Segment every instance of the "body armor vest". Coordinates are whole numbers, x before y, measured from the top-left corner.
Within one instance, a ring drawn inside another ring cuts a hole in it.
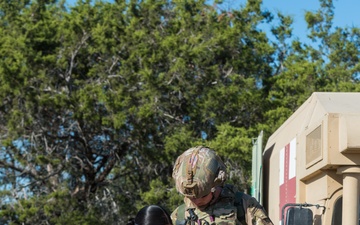
[[[242,202],[242,192],[235,192],[232,185],[225,185],[218,200],[215,204],[209,206],[203,210],[200,210],[196,208],[189,208],[184,204],[178,207],[176,215],[177,213],[176,225],[235,225],[246,225],[245,220],[245,213]]]

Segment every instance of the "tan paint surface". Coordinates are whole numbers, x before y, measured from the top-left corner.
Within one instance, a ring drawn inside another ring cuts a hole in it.
[[[264,153],[264,174],[265,178],[263,199],[264,205],[267,209],[270,217],[275,224],[279,224],[279,215],[280,211],[279,204],[279,151],[292,140],[296,137],[296,187],[297,191],[295,200],[299,203],[321,204],[331,208],[327,203],[338,191],[343,189],[344,181],[352,185],[356,182],[353,178],[337,173],[337,169],[344,166],[351,166],[357,168],[360,164],[360,93],[336,93],[313,93],[310,98],[306,100],[280,128],[270,136],[267,142]],[[353,199],[359,199],[359,193],[347,186],[345,191],[354,193]],[[332,215],[328,212],[323,215],[320,214],[320,218],[323,222],[331,221],[328,217]],[[314,215],[318,215],[316,220],[319,220],[319,213],[321,210],[314,209]],[[352,214],[350,220],[355,218]]]

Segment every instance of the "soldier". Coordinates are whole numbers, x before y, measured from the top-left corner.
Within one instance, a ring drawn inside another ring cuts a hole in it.
[[[229,184],[225,184],[226,176],[226,167],[218,155],[212,150],[206,147],[198,146],[187,150],[177,158],[173,170],[173,177],[175,181],[177,191],[184,196],[184,204],[178,207],[172,212],[171,217],[174,225],[273,225],[273,224],[264,209],[255,198],[237,190],[235,186]]]

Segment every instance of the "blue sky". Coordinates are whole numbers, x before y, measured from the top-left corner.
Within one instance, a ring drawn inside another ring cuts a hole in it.
[[[310,11],[315,12],[320,8],[320,4],[318,0],[263,0],[263,9],[266,9],[275,14],[279,11],[284,14],[292,16],[294,20],[293,29],[293,35],[299,37],[302,42],[307,34],[307,25],[304,18],[305,14],[305,11]],[[332,0],[335,8],[335,13],[333,21],[333,26],[344,27],[360,27],[360,15],[359,11],[360,5],[360,0]],[[226,7],[234,7],[238,8],[238,6],[246,4],[247,0],[224,0]]]
[[[263,0],[263,8],[275,13],[278,11],[282,12],[284,14],[292,16],[294,20],[293,31],[294,36],[300,37],[300,41],[306,38],[306,23],[304,19],[305,11],[316,11],[319,7],[319,0]],[[360,0],[332,0],[335,7],[335,16],[333,21],[335,26],[345,27],[346,26],[351,27],[353,26],[360,27],[360,15],[359,11],[360,5]],[[238,6],[246,4],[246,0],[224,0],[224,7],[234,7],[238,8]],[[67,3],[73,4],[78,0],[67,0]],[[112,1],[110,0],[104,0],[107,1]]]
[[[315,0],[263,0],[263,6],[267,9],[272,12],[281,11],[283,14],[290,15],[294,18],[294,35],[300,38],[306,37],[307,27],[304,17],[306,11],[317,11],[320,6],[319,1]],[[332,0],[335,8],[335,13],[333,21],[333,26],[346,27],[360,27],[360,12],[359,14],[360,0]]]

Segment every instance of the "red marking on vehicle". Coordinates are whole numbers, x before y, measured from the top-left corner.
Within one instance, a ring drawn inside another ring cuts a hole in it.
[[[290,143],[285,146],[280,152],[280,158],[279,163],[280,161],[279,188],[280,193],[279,217],[281,221],[282,214],[281,216],[283,206],[288,203],[296,203],[296,139],[293,139]]]

